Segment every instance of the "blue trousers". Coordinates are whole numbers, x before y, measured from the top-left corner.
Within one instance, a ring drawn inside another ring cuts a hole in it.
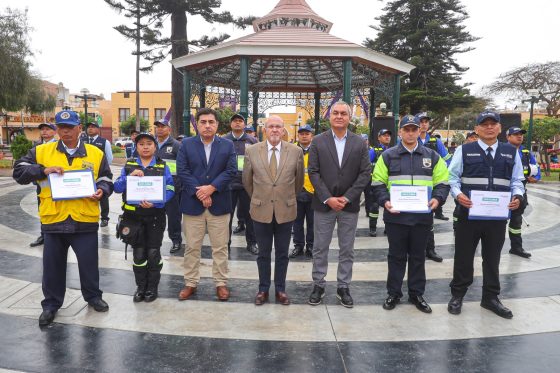
[[[44,298],[41,303],[43,310],[57,311],[62,305],[64,300],[66,285],[66,277],[68,248],[71,246],[77,257],[82,295],[87,302],[91,301],[102,296],[102,292],[99,288],[98,249],[98,232],[76,233],[48,233],[44,232],[43,268],[42,287]]]
[[[176,190],[174,195],[165,205],[165,211],[167,216],[168,234],[170,240],[174,243],[182,244],[181,226],[182,218],[182,213],[180,210],[181,191]]]

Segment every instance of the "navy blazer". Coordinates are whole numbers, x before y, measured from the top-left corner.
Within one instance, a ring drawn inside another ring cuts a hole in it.
[[[196,197],[197,187],[212,184],[217,190],[211,195],[212,204],[209,208],[211,215],[224,215],[232,212],[230,184],[237,172],[236,155],[232,141],[215,136],[210,155],[208,165],[204,149],[200,136],[194,136],[183,140],[177,156],[177,173],[182,183],[182,189],[180,207],[183,214],[195,216],[201,215],[205,209],[200,200]]]

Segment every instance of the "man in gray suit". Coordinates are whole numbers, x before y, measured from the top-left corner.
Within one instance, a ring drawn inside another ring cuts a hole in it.
[[[330,117],[331,130],[315,137],[309,151],[308,175],[315,190],[313,198],[314,220],[313,276],[314,287],[308,302],[312,305],[320,305],[325,291],[329,247],[336,222],[339,248],[340,249],[337,276],[337,297],[342,305],[349,308],[353,307],[353,300],[349,291],[349,285],[352,279],[353,253],[355,236],[360,208],[360,196],[371,178],[371,169],[368,149],[361,137],[347,130],[352,110],[347,103],[341,101],[332,105]]]

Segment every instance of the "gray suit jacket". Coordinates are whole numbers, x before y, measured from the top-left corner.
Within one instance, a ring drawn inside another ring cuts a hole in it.
[[[344,196],[350,201],[343,210],[349,212],[360,212],[360,196],[371,179],[371,166],[369,160],[369,152],[365,143],[359,136],[349,131],[347,137],[341,165],[339,165],[332,129],[315,137],[309,150],[308,172],[310,180],[315,190],[312,205],[316,211],[327,212],[331,210],[329,206],[324,203],[328,198]]]

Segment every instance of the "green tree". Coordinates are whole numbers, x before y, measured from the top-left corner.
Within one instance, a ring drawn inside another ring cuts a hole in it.
[[[548,117],[540,118],[534,119],[533,124],[532,141],[536,143],[538,147],[538,151],[540,155],[541,162],[544,161],[545,165],[545,174],[550,177],[550,158],[547,150],[550,145],[560,133],[560,118]],[[525,120],[522,125],[523,129],[529,130],[529,120]]]
[[[458,81],[463,73],[469,69],[459,65],[456,60],[456,55],[473,50],[467,44],[479,39],[470,35],[463,23],[469,16],[459,0],[391,0],[383,9],[385,13],[375,19],[379,22],[379,26],[369,26],[379,32],[374,40],[368,38],[363,42],[366,47],[410,63],[417,67],[408,76],[401,80],[401,96],[399,113],[415,113],[428,110],[434,113],[433,127],[437,128],[451,111],[460,107],[468,107],[474,102],[467,85],[459,85]]]
[[[25,155],[33,147],[33,143],[29,140],[23,135],[19,133],[14,139],[10,146],[10,150],[15,161]]]
[[[136,129],[136,117],[135,115],[131,115],[128,119],[122,122],[121,123],[119,127],[120,127],[120,131],[122,134],[129,135],[132,131],[132,130]],[[141,118],[140,119],[140,131],[142,132],[146,132],[149,128],[149,124],[148,120]]]
[[[80,123],[84,126],[84,130],[85,130],[85,126],[90,122],[97,122],[96,119],[88,114],[87,120],[86,121],[85,113],[81,112],[78,113],[80,119]]]
[[[330,123],[328,119],[324,118],[320,118],[320,125],[319,123],[320,131],[321,133],[326,131],[330,129]],[[315,121],[314,117],[310,117],[305,123],[315,128]]]
[[[223,135],[227,133],[231,130],[230,123],[230,121],[231,117],[236,113],[229,107],[223,107],[225,108],[220,108],[216,109],[216,111],[218,118],[218,133],[219,135]]]

